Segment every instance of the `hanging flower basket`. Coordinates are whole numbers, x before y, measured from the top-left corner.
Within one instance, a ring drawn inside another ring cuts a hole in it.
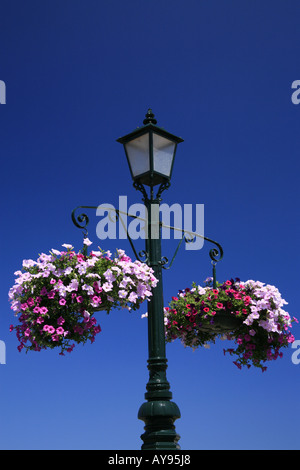
[[[20,322],[17,326],[10,325],[10,331],[14,330],[20,343],[18,347],[20,352],[23,348],[38,351],[49,348],[60,348],[62,354],[72,351],[76,343],[84,343],[89,339],[92,343],[101,329],[94,315],[96,311],[105,310],[109,313],[111,309],[120,308],[136,310],[144,300],[149,299],[152,294],[151,290],[158,282],[153,274],[153,270],[145,264],[138,261],[132,262],[123,250],[117,250],[116,258],[111,258],[111,252],[93,251],[88,255],[76,253],[71,245],[64,244],[65,251],[51,250],[49,255],[42,253],[36,261],[30,260],[23,260],[23,270],[15,273],[17,277],[15,284],[9,291],[9,296],[11,307]],[[89,240],[85,239],[85,244],[90,244]]]
[[[281,308],[288,303],[284,300],[276,287],[251,280],[242,283],[237,277],[236,280],[231,279],[213,288],[210,281],[204,287],[198,286],[194,283],[192,287],[179,292],[177,297],[173,297],[169,305],[165,310],[166,341],[171,342],[178,338],[186,346],[195,349],[208,343],[214,343],[217,338],[230,339],[234,341],[236,347],[224,350],[224,354],[237,355],[237,360],[233,362],[238,368],[254,366],[259,367],[265,372],[266,368],[263,364],[267,361],[282,357],[281,349],[287,346],[295,340],[290,331],[293,322],[298,321]]]

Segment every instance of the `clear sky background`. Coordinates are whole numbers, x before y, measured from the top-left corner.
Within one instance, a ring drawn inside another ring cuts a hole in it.
[[[38,254],[71,242],[78,251],[82,246],[82,232],[71,224],[71,210],[79,205],[118,204],[119,195],[127,196],[129,205],[141,201],[141,195],[133,188],[123,148],[115,140],[141,125],[148,107],[152,107],[160,126],[185,139],[178,147],[170,189],[163,194],[163,201],[169,204],[205,204],[205,235],[220,242],[224,249],[224,258],[216,269],[220,282],[232,277],[259,280],[276,286],[288,302],[287,311],[299,318],[299,194],[300,107],[291,103],[292,81],[300,79],[300,5],[298,0],[151,0],[84,0],[3,0],[1,4],[0,49],[0,77],[7,85],[7,104],[0,107],[1,196],[1,232],[0,339],[6,343],[6,364],[0,365],[0,449],[140,449],[143,423],[136,418],[148,382],[147,360],[147,322],[139,317],[148,310],[145,303],[139,312],[114,311],[108,316],[103,311],[96,314],[103,329],[93,345],[77,346],[71,355],[62,358],[55,350],[27,354],[17,352],[18,341],[8,327],[15,319],[8,303],[8,293],[23,259],[36,259]],[[232,358],[223,356],[224,342],[193,352],[176,343],[167,345],[168,367],[167,376],[182,416],[176,423],[182,449],[299,449],[299,404],[300,366],[292,363],[292,348],[286,349],[283,358],[271,363],[263,375],[259,369],[239,370],[232,364]],[[172,268],[164,273],[165,304],[181,289],[203,281],[212,271],[206,243],[201,251],[187,251],[182,247]],[[122,248],[132,255],[127,240],[99,240],[96,235],[97,217],[92,211],[89,232],[95,250],[99,244],[104,249]],[[163,255],[171,257],[177,242],[163,241]],[[294,336],[300,340],[300,326],[295,325]]]

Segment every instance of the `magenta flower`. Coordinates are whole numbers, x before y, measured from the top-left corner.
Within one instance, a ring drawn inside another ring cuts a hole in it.
[[[55,332],[55,328],[52,326],[48,325],[44,325],[43,330],[44,331],[49,333],[52,334]]]
[[[66,300],[63,298],[59,300],[59,304],[63,306],[66,304]]]
[[[40,310],[40,314],[42,314],[43,315],[48,313],[48,311],[47,307],[41,307]]]
[[[295,337],[291,334],[289,334],[287,339],[288,343],[293,343],[295,341]]]
[[[95,281],[93,284],[94,289],[97,293],[101,293],[102,290],[101,286],[100,281]]]

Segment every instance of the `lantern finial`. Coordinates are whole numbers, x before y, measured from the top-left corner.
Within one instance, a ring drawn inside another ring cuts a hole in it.
[[[147,114],[145,115],[146,119],[144,119],[143,124],[145,125],[150,123],[155,124],[157,124],[157,120],[154,117],[154,115],[151,108],[149,108]]]

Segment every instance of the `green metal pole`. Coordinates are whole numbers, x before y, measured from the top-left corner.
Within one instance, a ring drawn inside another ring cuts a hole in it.
[[[162,279],[161,252],[161,240],[159,218],[159,200],[150,199],[145,201],[148,212],[148,236],[146,240],[146,251],[148,254],[148,263],[154,271],[154,275],[158,278],[159,282],[153,291],[153,295],[151,299],[148,303],[148,337],[149,357],[148,362],[149,376],[149,380],[146,387],[147,391],[145,395],[147,402],[143,403],[138,412],[138,418],[145,422],[145,432],[140,436],[143,441],[142,450],[172,450],[180,449],[178,442],[180,437],[176,432],[174,424],[175,420],[180,418],[180,412],[178,407],[172,400],[172,394],[170,390],[170,385],[166,377],[167,363],[165,342],[164,321],[164,311]]]

